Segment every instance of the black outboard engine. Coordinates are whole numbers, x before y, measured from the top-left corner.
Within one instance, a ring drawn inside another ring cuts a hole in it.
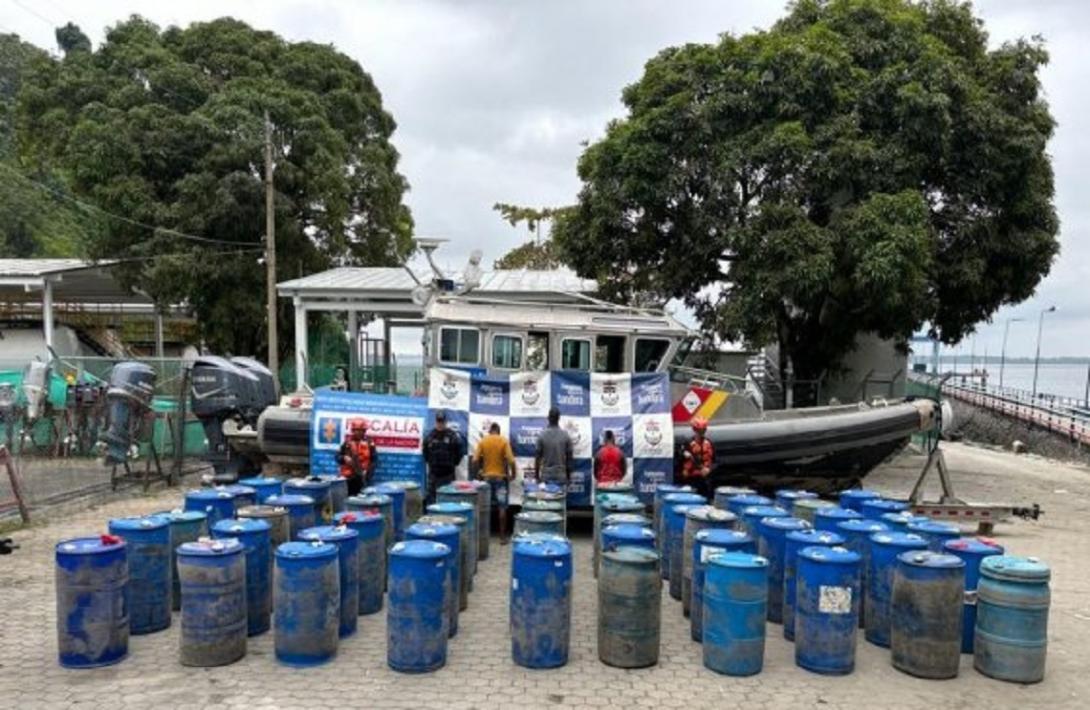
[[[272,372],[262,363],[253,358],[245,357],[232,357],[230,362],[240,367],[256,377],[258,381],[258,388],[255,411],[246,419],[248,424],[255,427],[258,417],[266,407],[278,405],[278,396],[275,377]]]
[[[27,428],[31,427],[39,419],[47,413],[51,370],[49,364],[35,360],[28,363],[23,372],[22,381],[22,388],[26,404],[25,416]]]
[[[202,424],[208,444],[209,452],[206,459],[214,468],[214,483],[234,483],[241,473],[252,473],[255,467],[252,462],[232,450],[224,433],[224,425],[228,423],[234,428],[257,420],[261,385],[257,377],[249,371],[220,356],[201,356],[194,361],[191,373],[191,404],[193,413]]]
[[[156,372],[147,364],[136,362],[120,362],[112,368],[106,393],[108,428],[101,438],[106,448],[105,456],[107,463],[118,464],[126,463],[130,446],[146,437],[147,414],[150,410],[157,378]]]

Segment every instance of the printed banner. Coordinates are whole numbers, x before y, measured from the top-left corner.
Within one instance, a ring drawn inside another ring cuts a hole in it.
[[[428,422],[433,421],[436,410],[445,410],[450,424],[466,436],[471,453],[493,423],[499,424],[502,434],[510,440],[519,472],[510,492],[513,503],[521,502],[523,476],[532,473],[538,438],[546,425],[549,408],[556,407],[561,413],[560,425],[572,440],[574,460],[568,495],[569,505],[584,507],[591,505],[593,484],[593,459],[607,430],[612,431],[628,462],[627,480],[633,483],[644,501],[651,502],[656,484],[673,481],[673,427],[668,376],[664,373],[630,374],[594,374],[574,371],[526,372],[488,376],[479,372],[434,368],[430,373]]]
[[[315,391],[311,422],[310,469],[315,474],[334,474],[340,472],[337,457],[338,450],[349,433],[353,422],[359,420],[366,421],[368,434],[376,446],[375,482],[402,480],[415,481],[423,487],[425,483],[421,444],[428,412],[427,403],[423,398],[344,392],[321,389]]]

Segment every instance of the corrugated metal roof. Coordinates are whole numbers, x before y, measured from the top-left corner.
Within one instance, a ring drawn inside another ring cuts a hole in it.
[[[411,277],[402,267],[340,267],[278,284],[278,292],[305,295],[309,292],[336,291],[346,295],[352,292],[400,291],[407,295],[416,284]],[[594,280],[581,279],[569,270],[538,271],[528,270],[497,270],[483,273],[480,285],[474,292],[515,294],[524,293],[567,292],[592,293],[597,289]]]
[[[494,327],[509,327],[520,331],[534,328],[568,330],[589,330],[599,332],[619,331],[629,333],[646,333],[681,337],[689,332],[685,326],[666,313],[639,312],[623,308],[612,309],[597,307],[592,304],[544,305],[517,304],[503,301],[452,299],[440,299],[430,302],[426,314],[429,321],[452,323],[469,323]]]
[[[26,277],[30,278],[53,274],[79,270],[112,264],[112,261],[105,261],[96,263],[79,259],[58,258],[48,259],[15,259],[5,258],[0,260],[0,276],[9,277]]]

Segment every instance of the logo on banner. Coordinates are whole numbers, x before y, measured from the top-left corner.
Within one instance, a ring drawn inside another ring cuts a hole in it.
[[[503,405],[503,388],[494,384],[482,383],[479,388],[477,400],[479,404],[499,407]]]
[[[657,448],[662,443],[663,437],[662,428],[658,422],[653,420],[646,422],[644,429],[644,439],[647,444],[653,448]]]
[[[573,421],[569,420],[564,423],[564,428],[571,440],[573,450],[578,447],[582,440],[582,433],[578,425]]]
[[[616,381],[608,380],[603,382],[600,397],[602,403],[608,407],[613,407],[617,405],[619,401],[619,393]]]
[[[533,406],[539,401],[541,394],[539,389],[538,380],[534,379],[528,379],[523,381],[522,386],[521,398],[522,402],[528,406]]]
[[[454,401],[457,397],[459,392],[457,383],[453,377],[449,375],[444,375],[444,379],[440,387],[440,393],[443,399],[450,401]]]
[[[341,437],[341,419],[338,417],[322,417],[319,424],[319,430],[322,443],[331,444],[340,443]]]

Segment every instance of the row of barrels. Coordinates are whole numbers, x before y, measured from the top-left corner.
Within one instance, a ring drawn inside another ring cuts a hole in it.
[[[340,478],[312,477],[281,482],[273,478],[249,479],[237,485],[188,491],[182,508],[144,516],[109,520],[108,534],[60,541],[55,552],[58,646],[60,664],[75,669],[117,663],[127,656],[129,635],[153,633],[171,627],[173,611],[180,611],[180,662],[188,666],[214,666],[234,662],[246,654],[246,638],[274,630],[276,658],[285,664],[305,666],[326,662],[335,656],[339,640],[356,633],[357,617],[387,609],[388,659],[391,668],[414,672],[433,669],[445,661],[447,638],[456,634],[458,613],[466,608],[478,559],[488,558],[488,526],[490,499],[488,486],[475,482],[456,482],[439,489],[437,502],[425,507],[418,484],[407,482],[383,483],[348,498]],[[442,632],[443,643],[419,641]]]

